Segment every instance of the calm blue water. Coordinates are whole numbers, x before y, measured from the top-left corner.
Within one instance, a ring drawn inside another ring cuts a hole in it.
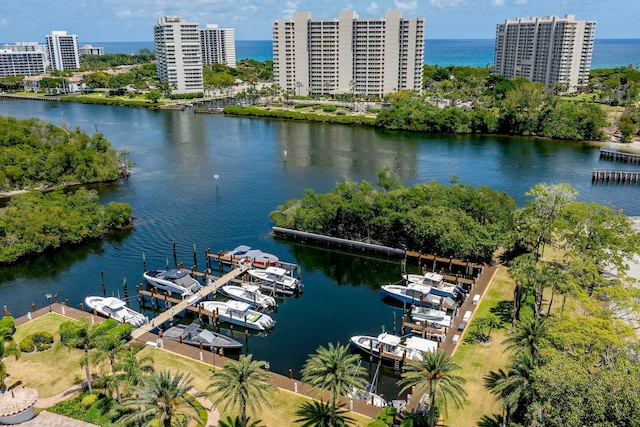
[[[493,65],[494,57],[494,39],[451,40],[429,39],[425,41],[425,64],[439,65],[480,66]],[[591,68],[610,68],[632,64],[636,68],[640,68],[640,39],[595,39]],[[272,42],[268,40],[236,40],[236,55],[238,59],[251,58],[259,61],[272,60]],[[142,48],[154,49],[153,42],[140,41],[142,42],[88,42],[95,46],[101,46],[105,48],[105,53],[135,53]]]

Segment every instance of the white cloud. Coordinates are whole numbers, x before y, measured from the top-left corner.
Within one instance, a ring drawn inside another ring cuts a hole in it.
[[[496,7],[499,7],[504,5],[504,0],[492,0],[492,5]]]
[[[515,4],[518,5],[520,5],[527,4],[527,0],[515,0]]]
[[[289,19],[293,18],[294,13],[297,11],[297,8],[300,2],[298,1],[287,1],[282,11],[285,17],[285,19]]]
[[[366,7],[366,11],[371,14],[375,14],[378,13],[378,5],[376,2],[372,2],[369,6]]]
[[[417,10],[418,8],[418,4],[416,0],[406,2],[404,1],[398,0],[394,0],[395,7],[398,9],[405,11],[410,11]]]
[[[127,18],[132,16],[132,12],[130,10],[126,9],[124,10],[117,10],[116,12],[116,16],[120,18]]]
[[[468,1],[464,0],[430,0],[430,4],[435,7],[441,8],[448,7],[457,7],[462,5],[466,3]]]
[[[8,21],[5,19],[0,19],[0,27],[6,28],[7,26],[8,28]]]

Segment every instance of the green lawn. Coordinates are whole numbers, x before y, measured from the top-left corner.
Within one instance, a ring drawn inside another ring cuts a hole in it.
[[[464,388],[468,395],[463,408],[457,409],[453,406],[449,407],[449,413],[445,420],[446,426],[457,427],[475,426],[485,416],[502,413],[501,403],[483,387],[483,378],[489,371],[503,368],[510,363],[510,355],[501,343],[505,339],[507,330],[502,329],[491,332],[492,343],[488,345],[472,344],[466,346],[461,337],[461,343],[454,355],[453,359],[462,369],[456,373],[467,379]],[[490,286],[480,304],[473,318],[477,318],[485,316],[502,301],[511,301],[513,297],[513,283],[505,268],[499,268]]]
[[[43,352],[36,352],[28,354],[23,353],[17,361],[12,357],[5,360],[10,377],[5,381],[8,387],[17,384],[34,388],[38,391],[39,397],[49,397],[65,391],[84,379],[84,370],[79,362],[84,353],[79,350],[72,349],[59,345],[59,338],[57,332],[61,323],[69,320],[69,318],[53,313],[38,318],[17,327],[13,340],[17,343],[26,336],[34,332],[41,331],[52,333],[55,339],[53,348]]]

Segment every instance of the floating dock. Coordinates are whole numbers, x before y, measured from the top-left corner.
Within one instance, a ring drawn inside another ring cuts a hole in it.
[[[600,149],[600,159],[616,161],[630,163],[640,163],[640,155],[636,154],[626,153],[613,150],[609,149]]]
[[[594,170],[592,177],[592,181],[599,182],[597,181],[624,183],[636,183],[640,182],[640,172],[628,171],[616,171],[598,170]]]

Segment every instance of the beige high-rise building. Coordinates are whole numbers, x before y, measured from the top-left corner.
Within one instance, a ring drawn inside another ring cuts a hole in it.
[[[596,21],[575,21],[575,15],[567,15],[563,18],[554,16],[544,17],[518,18],[514,20],[507,20],[502,24],[497,25],[495,45],[494,72],[505,77],[524,77],[532,81],[542,83],[548,88],[557,82],[565,91],[576,91],[587,86],[592,56]]]
[[[218,28],[218,26],[213,24],[208,24],[205,28],[200,30],[201,40],[202,57],[204,65],[219,64],[223,64],[232,68],[236,68],[235,32],[233,28]]]
[[[306,95],[352,93],[383,96],[388,93],[406,89],[421,91],[424,50],[424,18],[403,18],[400,10],[387,11],[385,17],[374,19],[360,19],[354,11],[342,11],[337,19],[313,20],[310,12],[297,12],[292,20],[275,20],[273,27],[273,46],[274,82],[285,90],[294,92],[298,95]]]
[[[191,23],[174,16],[160,18],[154,28],[154,42],[156,54],[157,74],[159,80],[167,83],[172,92],[177,94],[203,92],[203,69],[201,52],[200,35],[198,23]]]

